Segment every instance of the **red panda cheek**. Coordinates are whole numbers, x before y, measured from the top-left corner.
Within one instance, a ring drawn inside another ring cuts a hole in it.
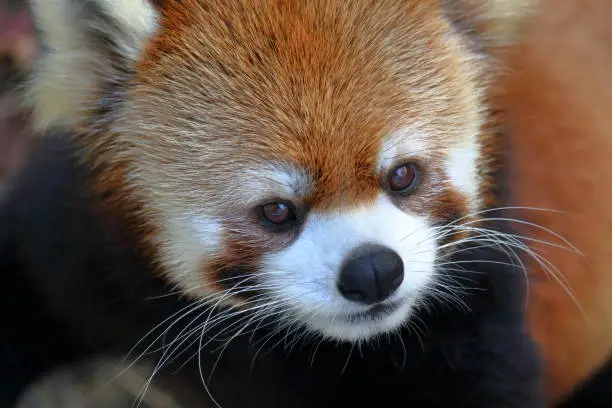
[[[261,268],[262,260],[266,249],[260,246],[254,245],[243,238],[227,236],[223,241],[223,252],[209,259],[204,260],[202,264],[202,278],[206,286],[221,295],[221,294],[241,292],[241,299],[247,298],[255,292],[248,289],[257,284],[255,276]]]
[[[441,245],[445,245],[456,242],[469,236],[468,230],[460,227],[467,223],[471,223],[471,219],[469,216],[469,210],[468,201],[465,195],[455,189],[449,184],[438,193],[432,200],[433,204],[431,210],[431,216],[435,224],[442,226],[453,224],[453,230],[443,235],[445,239],[437,244]]]
[[[239,299],[245,299],[256,294],[258,290],[250,290],[261,281],[256,276],[263,272],[262,268],[264,256],[268,253],[282,250],[292,243],[297,235],[291,233],[285,234],[268,232],[259,226],[247,220],[223,223],[220,252],[216,255],[203,260],[201,267],[201,277],[204,282],[205,286],[220,293],[235,292],[240,291]]]
[[[468,207],[467,198],[461,193],[448,184],[434,197],[431,209],[431,217],[438,223],[442,223],[444,224],[458,221],[459,219],[468,215]]]

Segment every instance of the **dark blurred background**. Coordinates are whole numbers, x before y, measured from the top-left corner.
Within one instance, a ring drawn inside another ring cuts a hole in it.
[[[32,65],[37,53],[33,22],[24,0],[0,0],[0,194],[6,181],[18,168],[26,154],[27,141],[32,136],[28,124],[28,117],[20,103],[19,92],[27,71]],[[93,361],[78,367],[68,367],[50,376],[34,386],[24,397],[19,408],[116,408],[131,407],[143,384],[148,373],[146,367],[139,367],[126,373],[113,381],[119,367],[116,361]],[[146,398],[140,407],[178,408],[171,398],[159,390],[153,388],[147,392]]]
[[[0,0],[0,178],[4,178],[17,166],[27,138],[27,119],[20,108],[16,94],[16,90],[24,75],[24,71],[29,68],[36,54],[36,46],[34,37],[32,21],[23,0]]]

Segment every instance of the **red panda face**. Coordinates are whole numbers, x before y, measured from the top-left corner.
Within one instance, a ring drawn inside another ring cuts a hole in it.
[[[82,107],[48,108],[39,104],[39,115],[78,128],[88,149],[87,157],[102,165],[102,174],[121,169],[122,200],[140,202],[138,217],[154,231],[146,236],[167,279],[191,296],[279,317],[280,323],[294,324],[334,339],[352,341],[368,339],[403,326],[426,292],[434,290],[445,272],[442,261],[456,231],[450,225],[480,209],[479,166],[485,116],[482,99],[483,75],[479,62],[436,1],[265,1],[251,0],[221,1],[171,0],[159,2],[100,0],[98,12],[113,29],[104,42],[88,42],[83,32],[67,46],[111,47],[102,55],[122,60],[113,66],[90,66],[91,92],[78,96]],[[41,77],[53,71],[62,44],[54,44],[57,51],[42,62]],[[46,82],[32,84],[45,100]],[[50,9],[38,0],[39,18]],[[95,47],[82,50],[96,57]],[[100,36],[100,23],[92,30]],[[60,5],[71,0],[53,0]]]

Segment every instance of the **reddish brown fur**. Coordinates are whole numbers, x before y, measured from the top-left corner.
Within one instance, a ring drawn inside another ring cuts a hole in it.
[[[548,365],[549,392],[552,400],[557,400],[597,367],[612,353],[612,212],[612,115],[612,47],[611,2],[606,0],[548,0],[531,30],[526,44],[512,51],[509,60],[518,73],[510,77],[506,87],[511,91],[507,101],[513,146],[513,166],[516,170],[512,183],[517,204],[565,211],[566,215],[526,211],[529,220],[561,234],[585,253],[586,261],[573,252],[544,247],[546,257],[559,268],[584,311],[584,316],[557,281],[544,279],[544,271],[532,262],[530,266],[536,276],[531,288],[530,313],[533,333],[540,343]],[[551,235],[526,228],[524,232],[538,239],[551,240]]]
[[[238,213],[231,221],[224,223],[222,227],[224,232],[221,237],[223,251],[212,258],[203,260],[201,268],[204,281],[213,281],[212,286],[217,286],[225,290],[235,285],[249,273],[256,273],[261,264],[262,257],[267,253],[273,253],[287,247],[299,233],[299,229],[282,234],[264,234],[256,223],[242,219]],[[214,283],[221,280],[222,284]],[[250,231],[248,225],[252,225]],[[250,280],[248,284],[254,284]]]
[[[214,133],[240,135],[239,142],[259,152],[256,161],[272,161],[279,158],[306,169],[316,182],[309,201],[314,210],[350,206],[371,201],[380,190],[380,179],[375,170],[377,157],[382,140],[392,131],[391,127],[412,120],[426,123],[432,130],[431,147],[442,152],[476,116],[468,104],[472,85],[463,65],[466,50],[459,47],[451,48],[440,34],[451,29],[435,1],[416,2],[390,1],[378,8],[372,1],[355,2],[349,7],[332,2],[237,1],[230,5],[182,0],[167,2],[164,8],[160,34],[152,41],[138,70],[138,85],[134,98],[145,100],[147,96],[174,95],[177,103],[187,103],[169,78],[193,82],[190,93],[202,92],[200,102],[222,108],[217,114],[223,117],[235,115],[239,121],[219,128],[213,122]],[[198,121],[198,111],[193,111],[183,119]],[[172,156],[173,152],[167,151],[169,161],[186,159]],[[198,89],[203,81],[210,81],[211,87]],[[165,120],[163,112],[158,120]],[[202,147],[210,141],[202,140]]]
[[[204,260],[202,264],[203,278],[212,287],[216,288],[219,294],[230,289],[240,287],[240,283],[250,274],[256,274],[261,263],[261,259],[264,254],[269,251],[269,248],[259,246],[250,241],[248,241],[242,236],[230,233],[222,238],[224,251],[213,258],[209,260]],[[248,285],[252,285],[256,282],[251,279],[244,282]],[[247,297],[247,294],[243,294],[241,298]]]
[[[468,214],[468,208],[465,197],[460,193],[457,192],[452,186],[447,183],[443,191],[435,195],[431,201],[433,208],[430,210],[436,222],[453,221]]]

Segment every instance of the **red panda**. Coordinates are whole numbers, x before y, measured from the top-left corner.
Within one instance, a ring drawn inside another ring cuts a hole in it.
[[[562,273],[563,285],[547,278],[540,265],[528,265],[534,277],[531,284],[528,309],[531,331],[540,346],[545,362],[548,394],[552,404],[578,392],[566,407],[599,407],[610,406],[612,375],[610,362],[612,327],[610,292],[611,283],[610,242],[610,226],[612,222],[612,208],[609,203],[612,192],[612,141],[610,137],[612,102],[611,94],[612,44],[612,3],[604,0],[579,1],[575,0],[549,0],[543,2],[536,18],[530,22],[522,44],[514,47],[506,56],[512,73],[503,82],[508,91],[505,104],[507,121],[511,130],[509,156],[512,175],[509,179],[513,205],[554,209],[560,213],[524,212],[525,221],[540,225],[561,235],[584,254],[539,244],[533,245]],[[533,239],[549,241],[548,233],[530,228],[524,232]],[[602,371],[584,388],[580,385],[598,371]],[[598,387],[599,391],[586,393],[579,390],[594,390]]]
[[[5,323],[14,309],[26,314],[9,327],[2,349],[8,362],[0,374],[0,380],[16,384],[6,399],[13,401],[21,387],[57,364],[101,352],[156,357],[165,371],[186,363],[177,386],[182,397],[194,396],[200,406],[245,407],[365,407],[402,401],[410,407],[545,407],[538,353],[527,332],[523,312],[523,277],[509,226],[491,213],[503,168],[497,156],[502,144],[490,95],[495,68],[489,44],[515,33],[491,21],[499,11],[494,2],[413,0],[331,2],[324,0],[155,0],[33,0],[33,6],[41,36],[42,55],[27,89],[37,129],[46,136],[3,200],[0,215],[0,260],[14,294],[1,300]]]

